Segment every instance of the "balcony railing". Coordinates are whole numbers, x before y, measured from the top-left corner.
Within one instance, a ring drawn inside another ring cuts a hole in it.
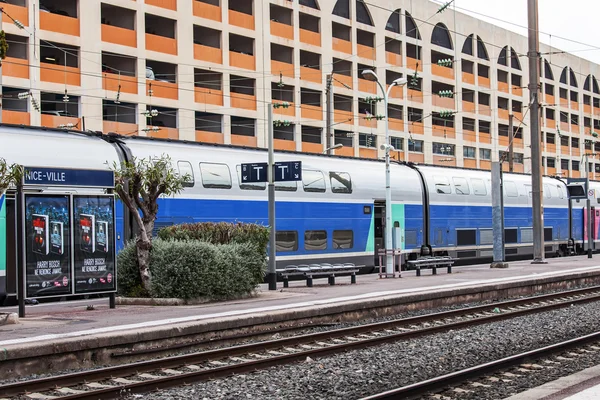
[[[321,83],[322,81],[322,71],[320,70],[315,69],[301,66],[300,69],[300,79],[308,81],[317,83]]]
[[[82,126],[80,125],[81,119],[73,117],[65,117],[46,114],[41,114],[41,126],[43,127],[56,128],[62,125],[66,125],[71,124],[75,127],[73,128],[81,130]]]
[[[177,0],[145,0],[146,4],[167,9],[176,11],[177,9]]]
[[[421,61],[410,57],[407,57],[407,63],[406,68],[409,70],[414,71],[415,69],[418,71],[423,71],[423,66]]]
[[[357,55],[360,57],[372,60],[376,60],[376,52],[375,48],[368,46],[363,45],[361,44],[357,44]]]
[[[207,88],[199,87],[194,87],[195,97],[195,103],[209,104],[223,106],[223,94],[222,90],[211,89]]]
[[[292,140],[274,139],[274,149],[278,150],[295,151],[296,151],[296,142]]]
[[[74,36],[79,36],[80,32],[80,28],[79,19],[52,13],[44,12],[40,12],[40,29]]]
[[[193,0],[193,15],[199,17],[221,22],[222,18],[222,14],[221,7],[199,1]]]
[[[139,127],[137,124],[112,121],[103,121],[103,132],[106,133],[112,132],[123,135],[134,135],[132,134],[139,135]]]
[[[252,110],[256,110],[257,108],[256,100],[256,96],[237,93],[231,93],[230,96],[231,103],[231,107],[236,108]]]
[[[318,106],[303,104],[302,103],[300,107],[301,109],[301,118],[304,119],[323,120],[323,111],[322,107]]]
[[[151,125],[147,127],[151,129],[145,135],[156,138],[168,139],[175,140],[179,140],[179,131],[177,128],[173,128],[160,126],[157,131],[153,130]]]
[[[293,26],[274,21],[270,21],[270,29],[271,35],[291,40],[295,39],[294,38],[294,30]]]
[[[321,45],[321,35],[320,33],[307,30],[303,29],[300,29],[300,41],[303,43],[311,45],[320,47]]]
[[[358,81],[358,87],[359,91],[374,94],[378,93],[377,92],[377,83],[373,81],[370,81],[365,79],[359,78]]]
[[[272,113],[276,114],[288,116],[295,116],[295,107],[294,103],[289,103],[288,101],[289,107],[286,108],[282,107],[274,108]],[[273,100],[273,104],[281,103],[281,101],[277,100]]]
[[[12,19],[8,17],[8,15],[22,23],[24,26],[28,26],[29,19],[28,16],[28,8],[26,7],[15,5],[8,3],[2,3],[2,7],[5,11],[2,15],[2,22],[7,23],[14,24]]]
[[[475,84],[475,78],[474,74],[465,72],[463,72],[462,75],[462,81],[465,83],[473,85]]]
[[[386,62],[394,66],[401,66],[403,65],[402,56],[403,55],[391,52],[386,52]]]
[[[195,130],[195,141],[198,142],[222,144],[224,143],[224,137],[223,133],[217,132],[212,132],[199,130]]]
[[[26,125],[30,125],[30,112],[18,111],[2,110],[2,122],[7,124]]]
[[[111,73],[103,73],[103,89],[111,91],[118,92],[120,87],[120,91],[125,93],[136,94],[138,93],[138,82],[136,77],[122,75]]]
[[[102,24],[101,27],[101,37],[102,41],[110,43],[133,47],[133,48],[137,47],[137,35],[135,30],[127,29],[110,25]]]
[[[352,43],[349,41],[342,39],[337,38],[333,38],[332,41],[332,46],[333,50],[349,54],[352,54]]]
[[[152,96],[167,99],[178,100],[178,83],[165,82],[153,80],[146,80],[146,94],[150,96],[150,90],[152,90]]]
[[[177,48],[177,40],[172,38],[147,33],[145,34],[146,46],[146,50],[169,54],[174,55],[178,55]]]
[[[278,75],[280,74],[287,77],[294,78],[294,65],[290,63],[287,63],[275,60],[271,60],[271,73],[274,75]]]
[[[2,71],[5,76],[9,76],[18,78],[29,79],[29,64],[28,60],[10,57],[6,57],[2,62]]]
[[[217,64],[223,64],[222,55],[222,49],[203,45],[198,44],[194,44],[194,59],[210,62]]]
[[[352,77],[347,75],[335,74],[335,78],[337,78],[333,81],[333,85],[337,87],[344,88],[346,88],[347,85],[351,90],[353,86]],[[344,86],[345,83],[346,86]]]
[[[251,147],[257,147],[257,140],[256,136],[250,136],[234,134],[231,134],[231,144],[233,145]]]
[[[432,65],[431,66],[432,74],[441,77],[448,79],[454,79],[454,69],[437,65],[438,64],[434,64]]]
[[[242,54],[234,51],[229,51],[230,66],[251,70],[255,70],[255,55]]]
[[[80,69],[75,67],[62,66],[54,64],[44,63],[40,63],[40,80],[45,82],[49,82],[76,86],[80,86]]]
[[[229,24],[248,29],[253,30],[255,25],[254,16],[229,9],[228,12],[229,20]]]
[[[311,153],[315,153],[319,154],[323,152],[323,144],[318,143],[302,142],[302,152]],[[334,149],[333,151],[337,150],[338,149]]]

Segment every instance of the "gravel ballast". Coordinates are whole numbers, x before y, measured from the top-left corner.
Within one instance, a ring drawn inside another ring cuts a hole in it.
[[[597,303],[592,303],[466,329],[349,352],[343,354],[260,371],[250,374],[237,376],[141,395],[133,395],[130,399],[184,399],[188,398],[213,399],[356,399],[483,363],[598,331],[600,308]],[[488,390],[492,392],[491,397],[483,396],[480,391],[474,398],[503,398],[529,387],[527,380],[522,377],[511,385],[499,385]],[[584,368],[595,360],[591,359],[572,366],[561,367],[534,379],[534,386]],[[600,362],[600,355],[595,355],[596,362]]]

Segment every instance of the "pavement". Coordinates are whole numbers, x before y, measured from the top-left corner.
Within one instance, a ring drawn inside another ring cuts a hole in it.
[[[489,264],[455,267],[452,274],[447,274],[445,269],[440,268],[437,275],[432,275],[428,269],[418,278],[414,271],[403,271],[401,278],[379,278],[378,274],[357,275],[357,284],[350,285],[350,277],[336,277],[336,285],[329,286],[326,279],[315,279],[313,288],[306,287],[305,281],[292,281],[289,288],[283,289],[281,281],[276,291],[269,291],[266,285],[261,285],[254,297],[239,300],[190,305],[166,306],[136,305],[118,305],[114,310],[108,307],[108,298],[47,303],[26,306],[26,317],[19,319],[18,323],[0,326],[0,348],[6,349],[16,345],[38,345],[70,338],[74,339],[89,336],[117,336],[129,332],[134,332],[171,329],[196,324],[209,325],[218,321],[230,320],[229,325],[221,325],[221,329],[225,329],[235,320],[258,318],[272,318],[276,314],[282,321],[286,314],[306,312],[321,313],[326,309],[352,304],[366,305],[405,297],[411,301],[430,297],[437,294],[480,289],[485,286],[500,286],[507,288],[542,280],[559,281],[565,276],[579,275],[600,281],[600,260],[581,257],[549,258],[547,264],[532,264],[528,261],[511,262],[507,269],[491,269]],[[0,307],[0,312],[8,313],[17,312],[17,307]]]

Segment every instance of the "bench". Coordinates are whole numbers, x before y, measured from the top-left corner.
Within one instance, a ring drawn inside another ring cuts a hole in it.
[[[326,275],[329,279],[329,285],[335,285],[335,278],[336,274],[351,274],[351,284],[356,284],[356,274],[359,270],[360,267],[352,263],[336,264],[320,263],[322,264],[298,265],[290,265],[282,269],[278,269],[275,271],[283,277],[284,288],[289,288],[289,276],[302,276],[306,277],[307,287],[313,287],[313,278],[325,277]]]
[[[416,276],[421,276],[421,267],[431,267],[432,271],[432,275],[437,275],[437,267],[447,267],[447,273],[452,273],[452,266],[456,260],[451,257],[447,256],[432,257],[429,256],[425,257],[421,257],[415,260],[411,260],[407,261],[408,267],[412,266],[416,271]]]

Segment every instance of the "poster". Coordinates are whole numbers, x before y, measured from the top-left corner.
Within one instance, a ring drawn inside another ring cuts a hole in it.
[[[116,290],[115,269],[114,207],[114,196],[73,196],[74,248],[73,246],[74,262],[75,293],[103,292]]]
[[[70,294],[72,290],[70,247],[70,207],[69,196],[59,196],[25,195],[25,225],[26,269],[25,279],[26,291],[26,297],[37,297]]]

